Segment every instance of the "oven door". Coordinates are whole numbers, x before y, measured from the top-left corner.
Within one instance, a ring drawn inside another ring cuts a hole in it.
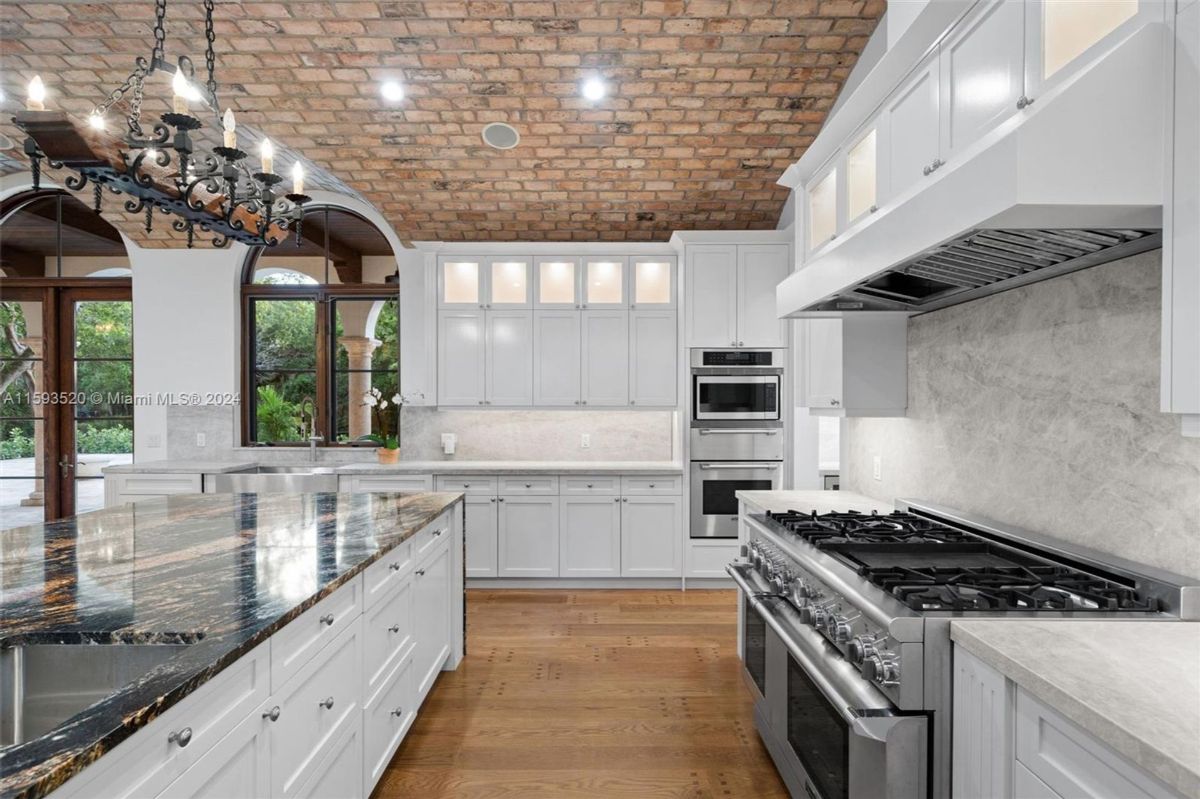
[[[738,628],[738,652],[743,664],[746,681],[752,691],[757,711],[765,714],[767,637],[766,621],[752,607],[758,598],[771,592],[770,586],[748,563],[736,563],[727,564],[726,571],[734,581],[739,591]]]
[[[782,477],[781,462],[692,462],[690,478],[690,538],[738,538],[738,508],[737,491],[765,490],[780,490]]]
[[[803,624],[795,607],[781,598],[765,596],[754,599],[753,609],[767,627],[767,703],[772,712],[760,731],[792,796],[816,799],[925,799],[928,795],[928,716],[901,714],[817,633]]]
[[[737,375],[693,374],[693,420],[700,421],[725,420],[780,420],[780,390],[781,374]]]

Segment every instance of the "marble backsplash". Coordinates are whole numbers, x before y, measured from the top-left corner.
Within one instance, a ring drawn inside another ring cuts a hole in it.
[[[1200,576],[1200,440],[1181,436],[1178,417],[1159,412],[1161,252],[1154,251],[911,319],[909,326],[909,397],[907,418],[849,420],[842,487],[889,502],[899,497],[929,500],[1188,575]],[[873,480],[873,457],[881,457],[881,480]]]
[[[401,456],[403,460],[673,461],[673,413],[669,411],[455,410],[406,406],[401,417]],[[232,406],[169,406],[167,416],[167,458],[205,460],[240,458],[277,461],[309,457],[307,450],[273,448],[237,449],[238,409]],[[373,456],[356,449],[319,449],[319,461],[337,463],[367,460]],[[457,434],[457,449],[454,457],[443,456],[440,437],[443,432]],[[590,448],[581,448],[581,435],[590,435]],[[197,433],[205,433],[205,447],[196,446]],[[147,455],[144,460],[158,459]]]

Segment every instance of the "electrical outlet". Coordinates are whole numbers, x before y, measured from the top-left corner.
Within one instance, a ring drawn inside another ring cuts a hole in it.
[[[196,432],[196,447],[206,447],[206,434],[202,432]]]
[[[147,448],[162,448],[162,434],[154,433],[147,436]]]
[[[591,445],[590,434],[584,432],[581,436],[581,448],[590,448]]]
[[[872,460],[873,468],[873,478],[877,481],[882,481],[882,459],[880,455],[875,455]]]

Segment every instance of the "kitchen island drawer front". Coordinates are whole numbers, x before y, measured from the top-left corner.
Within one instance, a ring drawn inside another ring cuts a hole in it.
[[[413,581],[411,577],[399,583],[378,603],[364,613],[363,620],[364,635],[363,648],[364,702],[369,701],[378,692],[384,681],[401,659],[407,655],[414,642],[412,614]]]
[[[560,478],[560,494],[565,495],[619,495],[621,491],[620,477],[613,475],[565,475]]]
[[[452,536],[453,517],[450,512],[446,512],[420,530],[410,540],[413,546],[413,562],[418,565],[429,557],[432,552],[441,544],[447,543]]]
[[[356,576],[284,627],[271,638],[271,689],[277,691],[329,642],[345,629],[358,621],[362,611],[362,576]]]
[[[1178,795],[1169,790],[1128,762],[1122,756],[1019,687],[1017,691],[1015,730],[1016,760],[1055,793],[1064,797],[1086,797],[1090,799],[1177,799]]]
[[[322,753],[322,760],[307,783],[300,790],[295,799],[363,799],[362,773],[363,751],[361,723],[346,723]]]
[[[624,476],[621,480],[621,493],[628,496],[643,495],[680,495],[682,491],[682,482],[680,476],[661,476],[639,477]]]
[[[393,587],[406,578],[411,571],[414,562],[413,545],[413,537],[395,547],[366,569],[363,576],[364,607],[369,610],[384,596],[389,594]]]
[[[459,492],[471,495],[480,495],[495,496],[497,492],[497,476],[479,476],[439,475],[435,477],[436,490],[440,492]]]
[[[559,482],[557,476],[510,476],[500,478],[499,495],[557,495],[559,491]]]
[[[339,486],[347,486],[349,493],[367,493],[376,492],[380,493],[399,492],[427,492],[432,490],[433,484],[433,475],[351,475],[340,477]]]
[[[130,474],[118,476],[118,493],[122,495],[164,495],[194,493],[202,493],[202,478],[200,474]]]
[[[369,794],[381,777],[415,718],[417,705],[414,693],[414,659],[410,654],[389,674],[380,694],[365,706],[363,726],[365,749],[363,767],[364,793]]]
[[[301,788],[310,781],[348,725],[361,725],[362,662],[361,658],[362,616],[356,616],[281,688],[271,696],[272,705],[280,707],[279,719],[274,722],[269,742],[270,750],[272,797],[287,799],[300,795]]]
[[[101,796],[107,799],[128,799],[157,796],[214,747],[270,695],[270,648],[265,642],[197,689],[55,792],[54,799],[88,799]],[[170,736],[190,729],[191,736],[186,746],[179,746]]]

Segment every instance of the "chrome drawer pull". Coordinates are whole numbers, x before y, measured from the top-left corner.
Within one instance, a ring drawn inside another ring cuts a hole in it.
[[[332,625],[334,621],[334,615],[332,613],[320,616],[319,623],[326,625]]]
[[[445,529],[444,528],[433,531],[433,536],[437,537],[442,535],[445,531]]]
[[[334,700],[331,695],[324,700],[319,702],[319,706],[328,709],[332,709],[334,704]]]
[[[389,569],[393,571],[399,571],[401,568],[401,564],[398,562],[394,562],[389,565]]]
[[[391,715],[398,717],[403,716],[404,712],[402,707],[398,707],[391,711]]]
[[[177,744],[181,748],[188,746],[193,736],[193,732],[190,727],[186,727],[181,730],[172,732],[168,735],[168,742]]]
[[[414,573],[419,577],[423,576],[426,574],[426,570],[424,569],[419,569]]]
[[[280,708],[277,704],[268,711],[262,713],[262,719],[268,719],[273,722],[277,721],[280,716]]]
[[[400,625],[395,624],[388,628],[389,633],[398,633],[400,630]]]

